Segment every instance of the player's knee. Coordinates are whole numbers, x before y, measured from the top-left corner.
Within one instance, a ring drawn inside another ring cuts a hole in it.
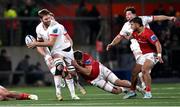
[[[72,66],[68,66],[67,69],[68,72],[74,72],[75,71],[75,67],[71,65]]]
[[[56,68],[55,75],[62,75],[63,70],[64,68],[63,63],[60,62],[56,64]]]
[[[149,71],[145,69],[142,69],[142,75],[145,75],[149,73]]]

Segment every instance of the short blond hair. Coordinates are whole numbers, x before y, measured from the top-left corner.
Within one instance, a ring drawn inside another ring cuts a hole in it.
[[[47,9],[42,9],[38,11],[38,16],[41,18],[46,15],[49,15],[53,12],[51,12]]]

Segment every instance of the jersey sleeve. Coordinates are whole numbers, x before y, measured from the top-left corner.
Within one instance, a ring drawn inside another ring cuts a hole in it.
[[[131,28],[131,26],[129,22],[126,22],[123,26],[119,34],[123,36],[131,36],[131,35],[133,31]]]
[[[52,36],[58,36],[63,35],[63,33],[62,28],[61,28],[58,26],[54,26],[50,28],[52,29],[49,30],[49,35]]]
[[[67,31],[65,27],[63,25],[62,28],[64,36],[66,33],[67,35]]]
[[[84,53],[83,55],[84,59],[83,57],[84,60],[83,61],[84,65],[89,66],[92,64],[92,59],[90,55],[86,53]]]
[[[154,18],[154,16],[139,16],[141,17],[144,24],[146,24],[152,22]]]
[[[37,25],[36,30],[37,39],[38,41],[41,37],[42,38],[40,34],[40,30]]]
[[[153,31],[149,30],[146,37],[147,37],[148,41],[154,45],[158,40],[158,38],[154,33]]]

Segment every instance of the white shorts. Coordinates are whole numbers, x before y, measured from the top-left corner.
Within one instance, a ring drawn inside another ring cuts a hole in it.
[[[117,79],[118,81],[118,77],[110,70],[106,67],[104,65],[100,64],[99,66],[100,70],[100,72],[97,78],[92,81],[91,80],[91,84],[100,88],[106,91],[111,92],[112,92],[113,87],[113,83],[114,84]]]
[[[63,51],[59,49],[53,50],[51,53],[52,56],[56,54],[58,54],[64,57],[63,59],[67,66],[69,65],[73,65],[71,63],[72,60],[74,60],[74,56],[72,47],[71,46],[71,50],[68,52]]]
[[[157,54],[155,53],[149,53],[145,54],[139,57],[136,61],[137,64],[143,65],[146,60],[147,59],[151,60],[155,65],[158,61],[157,56]]]

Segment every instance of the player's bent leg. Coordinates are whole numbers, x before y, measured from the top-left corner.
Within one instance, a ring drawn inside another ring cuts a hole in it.
[[[117,86],[122,87],[130,88],[131,84],[128,80],[121,80],[113,73],[111,71],[107,77],[107,80],[111,82],[112,83]]]
[[[153,68],[154,64],[151,60],[147,59],[146,60],[142,68],[142,72],[146,87],[145,92],[144,98],[152,98],[151,89],[151,77],[149,71]]]
[[[73,74],[72,77],[74,81],[76,87],[78,88],[82,95],[85,95],[87,93],[85,89],[79,82],[79,77],[76,71],[74,76]]]
[[[71,98],[74,100],[79,100],[80,99],[75,93],[74,80],[73,80],[71,75],[69,73],[68,75],[65,79],[66,82],[71,95]]]
[[[129,81],[125,80],[120,80],[113,72],[103,65],[101,63],[100,67],[101,73],[102,71],[103,76],[105,79],[106,80],[111,82],[111,83],[120,87],[125,87],[129,88],[131,85]]]

